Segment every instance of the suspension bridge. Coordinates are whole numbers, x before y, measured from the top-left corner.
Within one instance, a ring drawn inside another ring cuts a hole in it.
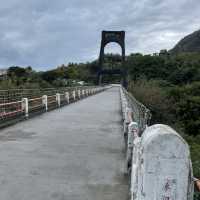
[[[105,200],[193,200],[194,184],[200,185],[199,180],[193,177],[189,146],[180,135],[169,126],[162,124],[150,125],[151,113],[147,107],[138,101],[126,90],[127,84],[127,73],[125,69],[111,71],[103,69],[104,53],[104,47],[110,42],[117,42],[122,48],[122,64],[125,59],[125,31],[103,31],[100,55],[100,66],[98,74],[99,86],[62,88],[54,89],[10,90],[0,91],[0,181],[1,187],[0,194],[1,200]],[[111,85],[101,86],[102,76],[106,74],[119,73],[122,78],[121,85]]]

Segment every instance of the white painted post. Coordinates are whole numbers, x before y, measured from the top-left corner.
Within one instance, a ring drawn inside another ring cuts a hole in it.
[[[131,113],[131,107],[130,109],[127,105],[125,108],[124,119],[125,117],[124,122],[124,133],[128,133],[128,126],[131,121],[130,120],[130,116],[129,116]]]
[[[142,135],[140,145],[133,151],[139,151],[138,155],[139,155],[138,161],[132,170],[131,191],[131,200],[149,200],[153,199],[164,200],[193,200],[193,178],[189,147],[182,137],[170,127],[165,125],[158,124],[147,128]],[[135,158],[133,156],[133,161]]]
[[[68,105],[70,103],[69,92],[65,92],[65,100],[66,98]]]
[[[124,98],[122,101],[122,110],[123,116],[122,115],[123,119],[124,121],[125,119],[126,108],[128,107],[128,103],[126,99]]]
[[[57,93],[56,96],[56,100],[59,108],[61,105],[60,93]]]
[[[131,169],[131,177],[130,186],[131,200],[135,200],[137,196],[135,195],[137,195],[138,185],[138,169],[140,166],[140,161],[141,163],[140,156],[141,152],[140,151],[141,139],[140,137],[136,137],[133,142],[132,160]]]
[[[130,172],[131,168],[132,157],[133,147],[134,140],[137,136],[138,137],[139,130],[138,128],[138,124],[135,122],[131,122],[128,126],[128,130],[127,145],[126,160],[127,172]]]
[[[82,91],[78,90],[78,98],[81,99],[81,92]]]
[[[73,90],[72,95],[75,102],[76,99],[76,92],[74,91]]]
[[[42,98],[42,103],[45,107],[45,110],[48,111],[48,99],[47,95],[43,95]]]
[[[22,111],[23,109],[25,113],[25,117],[28,118],[29,114],[28,100],[28,98],[23,98],[22,101]]]
[[[85,90],[82,90],[82,97],[86,96],[85,95]]]
[[[136,122],[131,122],[128,126],[128,148],[133,148],[133,143],[135,138],[139,137],[139,130],[138,123]]]

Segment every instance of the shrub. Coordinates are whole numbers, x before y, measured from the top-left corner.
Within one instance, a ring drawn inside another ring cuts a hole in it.
[[[129,88],[129,90],[135,97],[137,99],[150,109],[150,110],[152,114],[152,118],[151,123],[153,124],[158,123],[162,123],[171,125],[172,124],[174,120],[173,111],[173,106],[165,91],[159,85],[159,81],[148,81],[144,79],[141,80],[136,82],[131,82]]]

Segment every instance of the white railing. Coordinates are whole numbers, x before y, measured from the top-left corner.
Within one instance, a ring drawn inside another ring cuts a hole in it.
[[[177,132],[167,125],[159,124],[148,126],[148,115],[151,116],[149,110],[134,98],[130,97],[131,96],[124,88],[120,88],[123,118],[124,132],[126,147],[126,164],[125,171],[128,175],[130,179],[130,199],[133,200],[187,200],[192,200],[193,198],[194,189],[192,167],[189,148],[187,144],[181,136]],[[147,115],[143,115],[139,116],[139,111],[141,107],[145,108]],[[142,117],[147,117],[143,121]],[[136,111],[138,116],[134,115]]]
[[[5,119],[10,117],[10,118],[16,115],[18,116],[19,114],[23,113],[24,110],[22,108],[22,102],[24,101],[20,100],[22,101],[11,102],[5,103],[1,103],[0,106],[0,119],[1,121],[5,120]]]
[[[61,93],[57,92],[59,90],[48,90],[47,94],[41,92],[46,90],[41,90],[40,89],[40,93],[37,93],[37,97],[35,97],[36,95],[31,96],[31,94],[27,92],[25,93],[20,93],[18,89],[17,92],[19,93],[14,93],[20,95],[20,97],[16,96],[15,95],[15,99],[17,99],[21,98],[21,100],[17,101],[4,102],[0,103],[0,127],[3,127],[19,120],[26,119],[30,117],[34,114],[34,115],[42,112],[46,112],[50,110],[55,109],[60,107],[71,103],[77,101],[105,90],[109,88],[109,86],[104,86],[106,87],[86,87],[70,88],[66,88],[66,90],[65,91],[62,87]],[[14,96],[11,92],[7,92],[10,96]],[[6,95],[5,97],[1,99],[8,99]],[[54,95],[53,91],[55,91]],[[24,94],[28,94],[27,96]],[[3,92],[6,94],[5,91]],[[3,97],[3,95],[0,96]]]

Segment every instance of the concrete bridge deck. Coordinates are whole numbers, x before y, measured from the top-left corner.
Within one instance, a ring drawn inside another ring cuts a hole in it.
[[[121,126],[120,103],[118,88],[112,88],[104,92],[62,108],[39,116],[30,120],[19,123],[11,127],[1,130],[0,135],[0,199],[3,200],[127,200],[128,188],[127,181],[123,174],[124,160],[122,131]]]

